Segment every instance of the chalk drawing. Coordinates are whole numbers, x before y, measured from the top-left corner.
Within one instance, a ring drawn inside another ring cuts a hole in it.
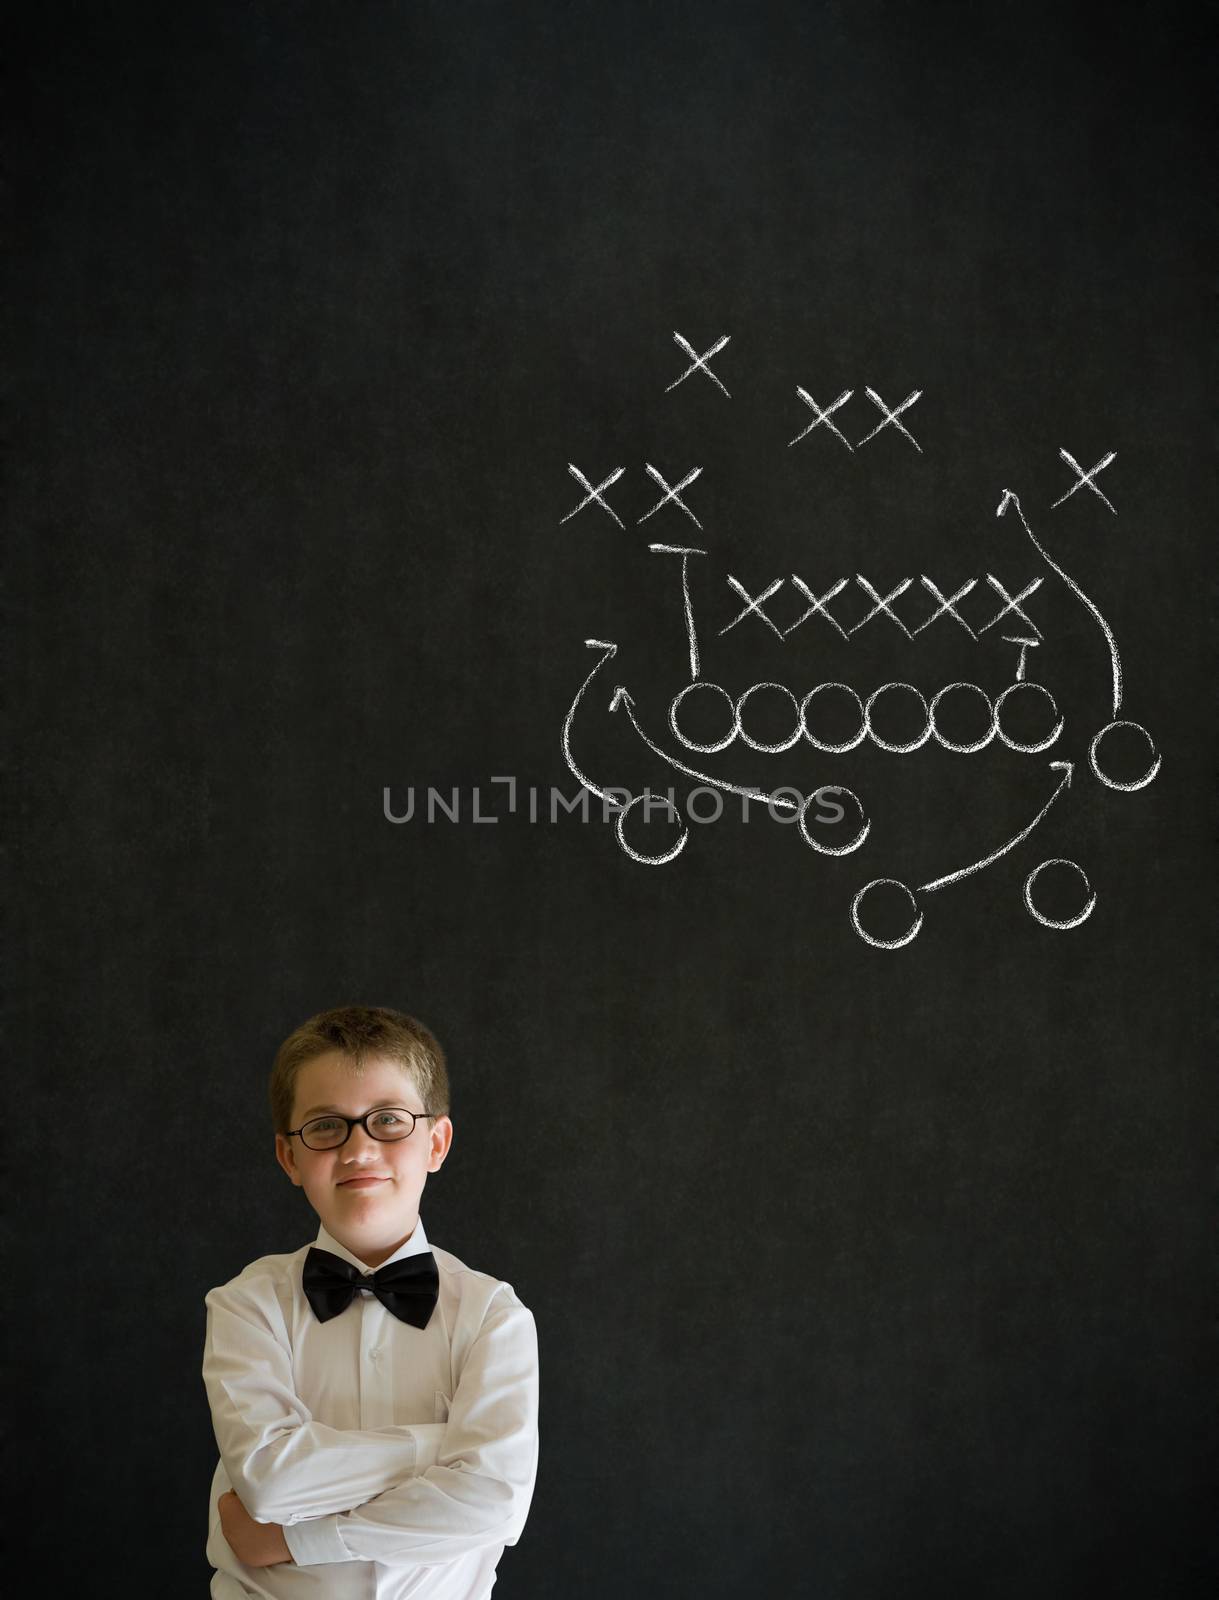
[[[857,893],[852,902],[850,915],[852,924],[859,935],[866,943],[880,949],[899,949],[910,943],[917,935],[923,925],[923,914],[919,909],[913,893],[906,884],[892,878],[881,878],[864,885]],[[883,939],[866,931],[860,920],[860,906],[871,890],[887,885],[894,886],[902,890],[909,899],[914,916],[908,929],[900,936],[890,939]]]
[[[1087,920],[1095,906],[1097,897],[1092,891],[1087,876],[1077,863],[1060,858],[1053,858],[1039,864],[1027,877],[1024,887],[1024,899],[1027,910],[1036,921],[1047,928],[1062,930],[1074,929]],[[1082,878],[1086,894],[1089,896],[1082,911],[1073,917],[1058,919],[1049,916],[1038,909],[1034,903],[1032,892],[1036,880],[1045,869],[1054,866],[1063,866],[1071,868]]]
[[[1026,662],[1027,650],[1038,646],[1041,641],[1037,638],[1003,635],[1004,641],[1021,646],[1016,673],[1016,682],[1024,681]]]
[[[690,672],[693,681],[699,678],[699,652],[688,578],[688,556],[693,555],[705,555],[707,551],[692,547],[683,547],[652,543],[648,548],[655,553],[678,554],[682,556],[681,575],[683,607],[689,650]]]
[[[586,498],[559,520],[561,525],[589,505],[595,503],[601,507],[621,529],[625,527],[622,521],[602,496],[601,492],[615,483],[622,477],[625,469],[620,467],[615,469],[610,475],[594,488],[586,476],[575,465],[569,464],[568,471],[587,492]]]
[[[665,762],[676,770],[708,786],[795,812],[799,810],[797,803],[756,787],[736,785],[695,769],[680,761],[654,742],[644,731],[634,713],[634,699],[622,685],[616,688],[609,710],[616,711],[620,705],[625,706],[627,715],[643,743]]]
[[[969,760],[998,749],[1021,757],[1042,754],[1063,739],[1068,723],[1049,687],[1029,677],[1030,652],[1040,648],[1044,634],[1027,608],[1047,580],[1040,574],[1012,588],[991,570],[943,587],[928,574],[902,576],[879,587],[858,571],[814,586],[796,573],[779,575],[759,588],[725,572],[723,579],[736,607],[726,621],[697,623],[689,578],[690,557],[708,558],[707,547],[651,542],[648,552],[680,557],[681,616],[689,680],[668,702],[668,726],[682,754],[666,749],[646,730],[626,684],[616,683],[607,710],[624,715],[642,745],[666,768],[696,782],[715,808],[709,816],[686,809],[692,821],[719,822],[724,794],[740,797],[746,819],[750,802],[763,803],[774,821],[794,821],[806,846],[828,859],[853,854],[869,839],[873,821],[863,799],[844,784],[793,787],[731,781],[683,757],[712,757],[740,744],[759,759],[779,757],[804,747],[840,762],[867,742],[886,756],[908,757],[929,746]],[[880,683],[866,693],[848,682],[827,678],[801,691],[769,675],[735,692],[704,675],[700,638],[718,640],[744,625],[781,644],[817,618],[832,630],[834,647],[855,644],[872,623],[888,622],[916,651],[931,625],[944,619],[979,652],[980,670],[927,691],[904,679]],[[1078,762],[1066,758],[1049,761],[1054,787],[1026,826],[978,858],[913,887],[899,878],[875,878],[858,889],[850,902],[850,923],[863,942],[879,950],[900,950],[916,938],[925,923],[920,899],[988,870],[1028,840],[1071,786]],[[1011,508],[1037,556],[1086,609],[1104,637],[1110,661],[1111,715],[1088,742],[1088,769],[1105,789],[1132,793],[1149,785],[1161,771],[1161,754],[1144,726],[1121,716],[1124,683],[1116,636],[1097,606],[1034,535],[1017,494],[1004,488],[995,513],[1001,520]],[[615,814],[616,841],[629,859],[645,865],[671,864],[685,850],[691,831],[674,799],[597,783],[584,772],[573,752],[574,728],[594,680],[619,649],[610,640],[585,639],[599,657],[577,690],[562,725],[564,759],[579,784]],[[1062,857],[1048,857],[1024,878],[1023,903],[1037,925],[1057,931],[1079,928],[1090,918],[1098,898],[1081,866]],[[788,447],[820,429],[834,436],[852,457],[886,430],[901,434],[921,456],[924,448],[906,424],[922,388],[892,407],[869,385],[860,391],[881,417],[854,445],[834,419],[858,392],[848,387],[823,407],[803,385],[795,391],[813,418]],[[1085,894],[1082,909],[1066,917],[1051,916],[1037,901],[1037,884],[1049,866],[1077,874]],[[702,522],[682,496],[705,472],[696,466],[672,483],[648,460],[643,469],[662,494],[637,520],[640,525],[671,505],[702,530]],[[658,805],[676,826],[676,840],[653,854],[627,839],[627,818]],[[597,483],[570,462],[567,469],[585,494],[559,524],[596,505],[624,529],[626,525],[606,496],[627,470],[618,466]],[[697,372],[732,398],[710,363],[731,341],[725,333],[701,353],[679,332],[672,336],[690,363],[665,389],[668,394]],[[875,893],[895,889],[909,904],[909,923],[894,937],[868,926]],[[1111,450],[1086,471],[1066,449],[1058,451],[1076,477],[1054,508],[1085,488],[1115,514],[1117,510],[1095,481],[1116,457]],[[985,688],[999,638],[1019,651],[1010,683]],[[850,584],[869,602],[860,619],[849,624],[833,608]],[[859,814],[853,835],[842,845],[815,830],[844,819],[849,808]],[[1147,748],[1132,772],[1117,770],[1115,746],[1140,742]],[[897,738],[887,728],[898,704],[914,708],[916,721]],[[780,624],[787,582],[805,605],[794,621]],[[830,736],[826,712],[844,698],[850,719]],[[922,593],[935,608],[914,626],[915,597]],[[989,592],[998,608],[981,617],[978,601]],[[812,808],[837,795],[832,819]],[[758,705],[769,700],[764,737]],[[690,722],[696,710],[703,720],[697,737]],[[585,709],[589,741],[596,732]]]
[[[1019,498],[1012,491],[1004,489],[995,515],[1001,517],[1005,515],[1009,506],[1013,506],[1028,538],[1049,567],[1062,579],[1094,618],[1106,639],[1111,661],[1113,712],[1115,717],[1120,709],[1122,698],[1122,670],[1116,642],[1113,632],[1099,610],[1078,585],[1048,554],[1034,535],[1023,512]]]
[[[1104,784],[1111,789],[1128,792],[1139,790],[1151,782],[1160,770],[1161,758],[1149,733],[1138,723],[1125,720],[1118,720],[1107,724],[1096,733],[1089,748],[1089,760],[1094,775]],[[1099,762],[1099,751],[1102,740],[1112,731],[1121,728],[1132,728],[1147,741],[1151,757],[1148,767],[1142,775],[1132,781],[1121,781],[1103,771]]]
[[[1063,730],[1064,720],[1059,713],[1057,705],[1051,692],[1040,684],[1027,680],[1019,680],[1002,691],[995,701],[995,718],[998,735],[1002,743],[1012,750],[1024,754],[1034,754],[1043,751],[1056,741]],[[1019,741],[1005,731],[1002,722],[1003,707],[1013,695],[1043,697],[1049,702],[1052,716],[1056,719],[1049,734],[1041,740],[1030,742]]]
[[[677,858],[686,845],[689,835],[689,830],[673,802],[662,796],[654,796],[644,792],[631,798],[619,811],[615,824],[617,840],[622,850],[632,859],[641,864],[650,865],[665,865]],[[668,850],[652,855],[643,854],[628,843],[625,836],[625,825],[627,817],[636,806],[642,803],[647,807],[656,802],[663,803],[675,816],[680,831],[676,844]]]
[[[941,747],[952,752],[963,754],[972,754],[984,749],[998,733],[998,716],[996,708],[984,690],[978,685],[966,682],[954,682],[943,687],[934,695],[928,710],[928,721],[930,733]],[[958,691],[963,691],[979,697],[988,711],[988,728],[981,738],[968,742],[955,742],[948,739],[936,723],[937,710],[946,695]]]
[[[800,807],[798,821],[800,833],[807,844],[816,852],[830,856],[841,856],[852,853],[862,845],[868,836],[871,824],[864,811],[862,803],[852,791],[841,786],[831,786],[830,792],[847,796],[852,800],[859,812],[862,826],[850,841],[840,846],[831,846],[815,838],[809,831],[807,823],[807,811],[813,801],[820,799],[824,791],[820,790],[808,796]]]
[[[1062,776],[1050,798],[1028,825],[1009,840],[982,859],[920,886],[920,892],[934,892],[988,867],[1025,839],[1041,821],[1060,794],[1071,785],[1074,764],[1068,761],[1057,761],[1049,763],[1051,770],[1061,770]]]
[[[571,732],[577,710],[594,677],[617,652],[617,644],[595,639],[585,639],[586,648],[602,650],[603,654],[590,672],[577,692],[564,721],[562,733],[562,747],[567,765],[579,783],[604,802],[611,805],[616,803],[582,771],[576,763],[571,750]]]
[[[857,442],[857,448],[870,441],[885,428],[892,425],[922,454],[922,447],[898,418],[921,398],[922,391],[916,389],[894,409],[890,410],[887,405],[873,389],[865,386],[865,393],[883,414],[883,420],[873,428],[870,432]]]
[[[910,631],[910,637],[917,635],[943,615],[951,616],[971,638],[976,640],[977,635],[956,609],[956,603],[969,594],[976,586],[976,579],[971,578],[950,597],[946,598],[935,583],[925,575],[921,575],[919,580],[939,603],[938,609],[918,627]]]
[[[1114,452],[1109,452],[1098,462],[1086,472],[1069,452],[1060,447],[1059,456],[1076,472],[1077,480],[1068,491],[1052,504],[1053,509],[1065,502],[1082,487],[1087,487],[1116,516],[1116,509],[1094,481],[1097,474],[1109,466],[1116,457]]]
[[[799,442],[819,426],[825,426],[852,453],[854,448],[831,419],[832,415],[850,399],[853,390],[845,390],[827,407],[822,409],[809,393],[803,388],[797,385],[796,394],[814,412],[814,420],[799,434],[788,442],[789,447]]]
[[[715,384],[726,397],[730,398],[729,392],[719,378],[707,364],[710,358],[726,346],[730,339],[730,335],[723,335],[707,350],[700,355],[696,353],[693,347],[680,333],[674,332],[673,337],[675,341],[692,360],[692,364],[672,383],[666,387],[666,393],[675,388],[694,372],[700,371]]]
[[[1009,594],[1002,582],[987,572],[986,580],[1005,602],[1001,610],[979,629],[979,634],[987,632],[1012,611],[1040,638],[1040,631],[1022,609],[1020,603],[1037,590],[1043,582],[1040,578],[1034,579],[1014,598]]]
[[[645,522],[670,501],[683,511],[698,527],[702,526],[698,519],[680,497],[680,491],[686,488],[699,477],[703,469],[699,467],[693,469],[675,486],[670,486],[662,474],[649,463],[645,463],[645,470],[665,492],[662,497],[651,509],[638,519],[639,523]]]
[[[872,610],[851,628],[847,630],[848,635],[855,633],[874,617],[881,615],[887,616],[909,640],[912,636],[905,624],[891,608],[890,602],[906,592],[912,582],[908,578],[903,580],[892,590],[882,598],[874,587],[862,575],[856,574],[856,582],[875,603]]]
[[[762,603],[781,588],[785,580],[781,578],[776,579],[765,590],[755,597],[751,596],[741,583],[734,576],[728,575],[727,582],[746,602],[745,608],[724,627],[720,631],[721,636],[729,631],[750,614],[755,614],[767,625],[776,636],[782,639],[784,634],[764,610]]]

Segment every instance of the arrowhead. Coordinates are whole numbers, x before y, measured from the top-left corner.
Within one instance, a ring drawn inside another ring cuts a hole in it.
[[[620,685],[616,688],[609,707],[610,712],[616,711],[620,703],[624,703],[629,707],[634,704],[633,698],[625,686]]]
[[[1065,775],[1063,781],[1064,785],[1069,787],[1072,780],[1074,768],[1074,763],[1069,761],[1055,761],[1050,763],[1051,769],[1058,769],[1064,771]]]
[[[996,516],[1003,516],[1010,502],[1015,502],[1018,512],[1020,508],[1020,504],[1017,496],[1010,490],[1004,489],[1002,493],[1000,501],[996,511]]]

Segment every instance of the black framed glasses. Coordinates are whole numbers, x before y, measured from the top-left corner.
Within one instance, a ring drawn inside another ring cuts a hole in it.
[[[311,1119],[296,1130],[289,1130],[287,1137],[299,1136],[306,1148],[320,1151],[337,1149],[347,1142],[355,1126],[363,1127],[368,1136],[380,1142],[394,1142],[407,1138],[413,1133],[416,1121],[430,1117],[429,1113],[416,1113],[401,1107],[378,1107],[357,1118],[349,1118],[340,1114],[328,1114]]]

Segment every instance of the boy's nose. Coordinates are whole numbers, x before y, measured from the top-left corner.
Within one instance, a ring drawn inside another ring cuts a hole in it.
[[[378,1142],[374,1140],[364,1127],[358,1124],[353,1126],[346,1145],[342,1150],[342,1155],[345,1160],[364,1160],[378,1155]]]

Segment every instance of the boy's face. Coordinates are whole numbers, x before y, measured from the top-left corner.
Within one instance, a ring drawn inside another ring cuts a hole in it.
[[[337,1149],[320,1151],[306,1148],[299,1136],[276,1135],[276,1157],[295,1185],[301,1186],[328,1232],[369,1266],[377,1267],[415,1231],[420,1198],[429,1173],[440,1169],[449,1149],[453,1129],[449,1117],[438,1117],[434,1123],[418,1120],[410,1137],[392,1142],[373,1140],[362,1126],[353,1127],[347,1141]],[[354,1118],[376,1108],[394,1106],[417,1112],[425,1110],[410,1074],[398,1063],[385,1059],[366,1060],[363,1073],[356,1076],[347,1057],[337,1050],[308,1061],[297,1075],[292,1123],[294,1128],[326,1112]]]

